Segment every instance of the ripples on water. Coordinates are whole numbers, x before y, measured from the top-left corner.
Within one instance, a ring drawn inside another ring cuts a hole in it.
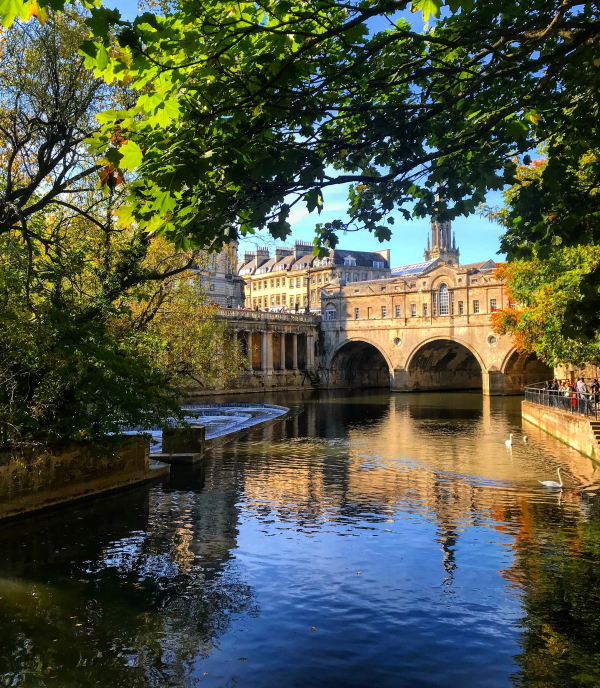
[[[291,405],[291,415],[215,451],[200,470],[176,471],[166,483],[143,487],[64,512],[57,512],[0,527],[0,686],[95,686],[139,688],[154,686],[286,687],[581,686],[600,686],[600,514],[594,492],[600,480],[595,464],[531,426],[524,429],[531,441],[523,443],[518,399],[484,399],[478,394],[393,395],[336,393],[316,395],[283,394],[251,399]],[[556,467],[561,465],[568,488],[561,493],[543,490],[536,481],[554,478]],[[510,432],[516,433],[512,452],[503,445]]]

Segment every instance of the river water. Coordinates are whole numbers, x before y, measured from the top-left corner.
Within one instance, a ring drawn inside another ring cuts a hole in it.
[[[290,406],[290,416],[253,430],[245,437],[213,451],[201,469],[175,471],[170,479],[58,512],[0,526],[0,685],[32,688],[49,686],[290,688],[530,686],[538,688],[600,685],[600,507],[593,492],[600,483],[598,469],[591,461],[532,427],[521,428],[520,398],[485,398],[475,393],[393,395],[387,392],[292,393],[229,398],[233,401],[263,401]],[[559,465],[566,483],[563,492],[546,491],[536,481],[554,479]],[[514,432],[513,450],[503,443]]]

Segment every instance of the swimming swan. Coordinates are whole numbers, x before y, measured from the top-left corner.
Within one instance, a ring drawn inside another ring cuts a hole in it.
[[[513,434],[510,434],[510,438],[504,442],[507,447],[512,447],[512,444]]]
[[[560,468],[557,468],[557,471],[560,482],[558,483],[554,481],[538,481],[539,483],[545,487],[550,488],[562,488],[563,486],[562,479],[560,473]]]

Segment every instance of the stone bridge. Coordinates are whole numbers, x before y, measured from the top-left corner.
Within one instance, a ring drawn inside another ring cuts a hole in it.
[[[521,394],[525,385],[553,378],[553,370],[533,355],[519,355],[510,337],[497,335],[492,330],[490,318],[494,311],[509,306],[502,281],[496,278],[493,261],[459,267],[442,262],[420,271],[388,279],[361,283],[331,285],[321,293],[323,317],[321,324],[319,372],[322,384],[332,387],[388,386],[398,392],[441,390],[480,389],[487,395]]]

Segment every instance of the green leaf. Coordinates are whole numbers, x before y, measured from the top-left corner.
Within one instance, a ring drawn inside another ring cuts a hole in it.
[[[322,193],[320,189],[316,188],[311,190],[305,194],[305,198],[307,206],[308,212],[311,213],[316,207],[318,210],[319,215],[322,211],[323,205],[323,198]]]
[[[442,0],[413,0],[411,7],[412,12],[422,11],[423,17],[423,21],[427,22],[431,14],[436,18],[439,18]]]
[[[518,140],[527,136],[528,128],[526,124],[518,120],[514,119],[507,122],[506,126],[506,130],[507,134],[513,138],[514,140]]]
[[[140,166],[143,160],[143,156],[142,151],[135,141],[128,140],[125,144],[121,146],[120,151],[122,155],[120,166],[127,169],[132,170]]]

